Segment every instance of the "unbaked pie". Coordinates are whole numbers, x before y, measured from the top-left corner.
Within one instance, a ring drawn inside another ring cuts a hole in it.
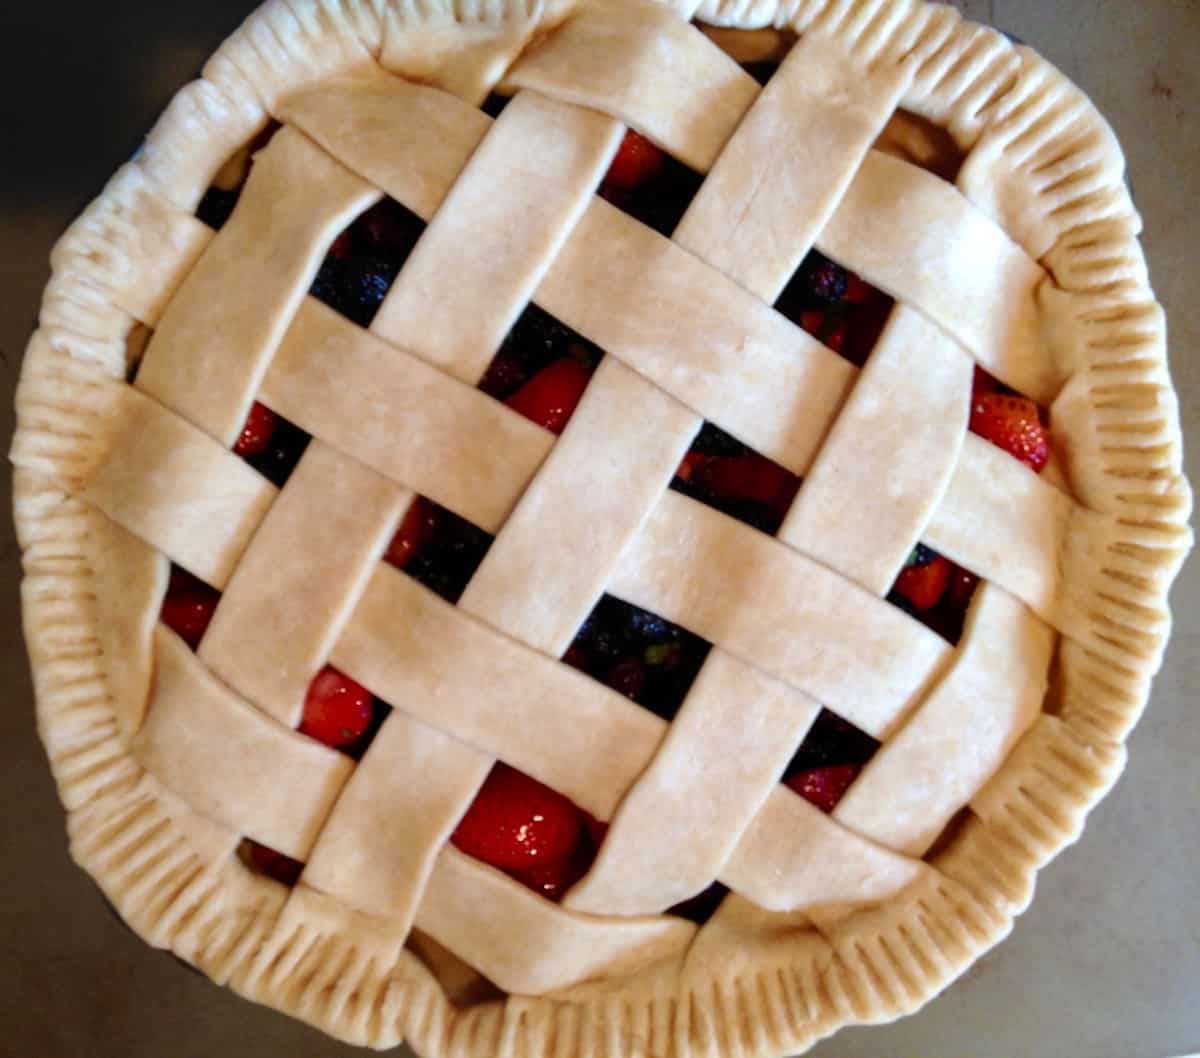
[[[1116,776],[1168,636],[1167,590],[1191,542],[1174,393],[1117,144],[1085,98],[1037,55],[940,7],[909,0],[724,3],[288,0],[257,11],[171,104],[141,150],[62,240],[21,379],[14,453],[25,614],[41,730],[66,809],[73,853],[135,930],[235,989],[351,1041],[442,1055],[784,1054],[849,1023],[891,1019],[927,1001],[1008,931],[1042,865],[1068,843]]]

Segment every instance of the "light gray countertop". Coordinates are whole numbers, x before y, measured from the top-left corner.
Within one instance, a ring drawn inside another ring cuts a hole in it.
[[[1019,920],[1010,939],[918,1014],[890,1026],[847,1030],[811,1053],[824,1058],[1157,1058],[1200,1050],[1200,827],[1200,564],[1187,565],[1172,597],[1177,629],[1150,708],[1129,742],[1130,765],[1113,793],[1094,814],[1082,840],[1043,872],[1032,909]],[[315,1058],[358,1053],[272,1011],[246,1003],[144,945],[108,913],[95,887],[69,861],[58,803],[34,729],[32,697],[17,608],[18,556],[8,519],[0,521],[0,576],[4,581],[0,677],[10,689],[0,725],[5,797],[0,819],[5,894],[0,904],[0,1054],[50,1058],[208,1058],[287,1054]],[[1,16],[0,111],[6,140],[0,185],[0,370],[10,394],[48,270],[47,255],[54,238],[131,151],[169,97],[254,4],[249,0],[212,0],[188,6],[133,0],[103,6],[77,0],[72,4],[5,4]],[[959,0],[959,8],[1032,44],[1084,88],[1107,116],[1125,146],[1154,283],[1170,317],[1174,376],[1179,390],[1194,482],[1200,477],[1200,305],[1195,271],[1200,243],[1200,2],[1190,0]],[[11,402],[4,401],[0,424],[11,434]]]

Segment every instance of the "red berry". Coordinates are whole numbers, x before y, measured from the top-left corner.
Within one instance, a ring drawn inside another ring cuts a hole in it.
[[[975,365],[973,370],[972,391],[973,397],[981,394],[1002,392],[1003,388],[1000,382],[979,365]]]
[[[588,660],[582,649],[574,644],[567,648],[567,649],[561,660],[568,665],[580,671],[587,673],[590,668]]]
[[[233,451],[238,455],[244,457],[255,455],[266,450],[278,426],[278,417],[271,409],[256,401],[252,406]]]
[[[581,842],[567,859],[561,861],[536,863],[532,866],[509,871],[510,876],[546,898],[555,902],[559,902],[569,889],[587,873],[595,859],[594,852],[587,842]]]
[[[505,401],[508,406],[532,421],[556,434],[561,433],[583,394],[591,377],[587,368],[573,358],[563,357],[542,369]]]
[[[1038,406],[1027,398],[996,393],[983,393],[972,398],[970,421],[970,430],[1008,452],[1036,472],[1040,472],[1045,466],[1049,457],[1048,433],[1041,421]]]
[[[979,582],[978,576],[956,564],[951,563],[952,568],[949,579],[949,583],[945,598],[948,604],[959,610],[965,610],[969,605]]]
[[[782,467],[751,450],[736,456],[711,458],[695,475],[697,482],[719,498],[731,501],[749,500],[765,504],[782,513],[789,507],[799,486],[799,480]]]
[[[633,189],[657,176],[661,170],[665,159],[664,153],[641,134],[629,128],[626,133],[604,179],[604,183],[623,189]]]
[[[710,456],[693,449],[686,453],[676,471],[675,476],[685,482],[690,481],[697,471],[709,462]]]
[[[348,746],[362,736],[370,727],[374,711],[373,697],[368,690],[336,669],[326,665],[314,678],[308,688],[299,731],[333,748]]]
[[[814,337],[820,339],[825,323],[825,311],[821,309],[809,309],[803,311],[800,316],[800,327]]]
[[[845,764],[815,768],[797,773],[786,780],[784,784],[824,812],[832,812],[839,801],[861,770],[861,764]]]
[[[847,336],[847,325],[844,319],[828,330],[822,337],[823,343],[830,349],[837,353],[841,353]]]
[[[160,615],[163,622],[183,639],[191,649],[195,650],[212,618],[221,594],[179,567],[173,567],[167,592],[163,601]]]
[[[492,770],[452,836],[452,841],[461,851],[495,867],[506,870],[528,869],[535,866],[564,864],[579,845],[583,831],[582,815],[571,801],[528,776],[501,763]]]
[[[407,564],[433,536],[437,525],[437,515],[431,504],[422,497],[418,496],[411,503],[398,529],[394,535],[384,555],[385,561],[402,570]]]
[[[898,575],[893,590],[903,596],[919,611],[929,610],[936,606],[946,591],[950,580],[951,570],[951,563],[942,556],[938,555],[926,564],[906,566]]]
[[[350,230],[348,229],[341,232],[332,243],[327,255],[338,260],[343,260],[349,257],[353,251],[353,237]]]
[[[258,871],[288,886],[295,886],[305,865],[275,850],[247,839],[245,845],[251,866]]]

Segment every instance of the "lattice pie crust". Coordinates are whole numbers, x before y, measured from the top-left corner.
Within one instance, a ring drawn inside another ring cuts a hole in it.
[[[1001,938],[1030,898],[1035,871],[1069,842],[1117,774],[1170,628],[1165,593],[1190,543],[1175,397],[1167,374],[1162,312],[1151,294],[1115,138],[1080,93],[1034,53],[918,0],[494,3],[274,0],[250,18],[171,104],[142,149],[61,241],[17,397],[16,510],[26,574],[22,592],[41,731],[68,815],[72,852],[136,930],[241,992],[350,1040],[384,1048],[405,1038],[426,1055],[729,1055],[793,1053],[844,1023],[886,1020],[916,1008]],[[539,778],[613,826],[589,875],[556,906],[445,843],[496,758]],[[671,618],[715,645],[672,726],[556,661],[602,590]],[[473,388],[512,321],[531,299],[608,352],[561,440]],[[385,193],[431,223],[367,331],[305,295],[335,233]],[[707,418],[806,480],[776,539],[665,489],[698,426]],[[770,307],[812,245],[895,296],[897,311],[861,374]],[[412,494],[425,494],[498,537],[456,608],[378,560]],[[707,178],[671,241],[593,194],[628,124]],[[781,767],[824,704],[884,743],[832,817],[777,785]],[[974,363],[1051,408],[1060,473],[1044,480],[964,429]],[[881,599],[918,537],[985,578],[957,650]],[[360,764],[294,732],[307,681],[328,660],[396,706]],[[295,474],[279,491],[228,450],[256,396],[315,436]],[[170,558],[225,593],[197,655],[156,621]],[[945,128],[966,158],[954,185],[871,144],[898,109]],[[215,172],[274,118],[285,126],[258,156],[236,213],[216,237],[193,214]],[[294,890],[247,871],[233,852],[244,834],[307,863]],[[703,929],[661,912],[716,879],[734,891]],[[716,42],[784,58],[763,90]],[[127,338],[139,324],[154,332],[132,385]],[[495,122],[476,107],[496,87],[516,96]],[[478,974],[511,995],[470,1003]]]

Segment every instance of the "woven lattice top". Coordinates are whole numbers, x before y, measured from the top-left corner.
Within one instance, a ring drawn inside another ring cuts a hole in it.
[[[1054,233],[991,184],[988,174],[1039,153],[1045,129],[1013,112],[1009,140],[975,144],[955,184],[873,145],[898,108],[925,109],[968,146],[979,136],[971,122],[1012,80],[948,12],[908,4],[868,3],[806,17],[765,88],[678,9],[583,3],[559,20],[508,10],[370,31],[348,5],[324,27],[272,7],[216,57],[56,257],[58,271],[119,265],[105,304],[154,331],[129,383],[63,366],[96,362],[48,331],[34,339],[22,413],[48,429],[17,437],[16,461],[107,517],[99,533],[120,579],[105,634],[124,659],[109,670],[118,735],[140,784],[152,783],[206,870],[237,871],[235,846],[245,836],[306,863],[294,890],[246,878],[285,946],[330,933],[386,978],[414,926],[505,991],[535,994],[708,952],[691,924],[661,913],[718,880],[734,892],[722,922],[761,925],[786,912],[832,926],[850,908],[959,884],[925,854],[962,809],[985,821],[1011,794],[1003,762],[1064,735],[1044,710],[1052,664],[1151,671],[1161,648],[1148,577],[1112,488],[1084,459],[1088,354]],[[591,871],[555,906],[447,843],[497,759],[536,778],[611,825]],[[666,617],[714,645],[671,724],[558,661],[603,593]],[[504,336],[531,301],[606,353],[559,439],[475,388]],[[306,294],[335,235],[386,195],[429,222],[370,326],[363,329]],[[668,488],[681,457],[707,420],[804,480],[777,536],[761,533]],[[843,360],[771,307],[814,246],[896,298],[896,308],[863,370]],[[456,606],[380,560],[417,493],[496,536]],[[627,127],[706,177],[678,227],[667,239],[595,194]],[[975,365],[1054,410],[1061,466],[1044,479],[965,429]],[[778,784],[783,768],[824,707],[882,743],[831,816]],[[919,540],[984,578],[956,648],[882,598]],[[359,762],[296,733],[306,687],[330,663],[394,707]],[[270,114],[284,125],[256,157],[234,213],[216,235],[190,213],[209,176],[179,130],[209,127],[213,160],[250,140]],[[314,438],[281,490],[230,451],[256,399]],[[169,558],[223,594],[196,653],[155,620]],[[1050,152],[1036,160],[1044,185],[1073,189],[1069,164]],[[45,439],[64,414],[88,422],[64,448]],[[291,972],[269,944],[248,979]],[[513,97],[495,121],[477,106],[497,86]],[[1169,474],[1158,497],[1182,496]]]

